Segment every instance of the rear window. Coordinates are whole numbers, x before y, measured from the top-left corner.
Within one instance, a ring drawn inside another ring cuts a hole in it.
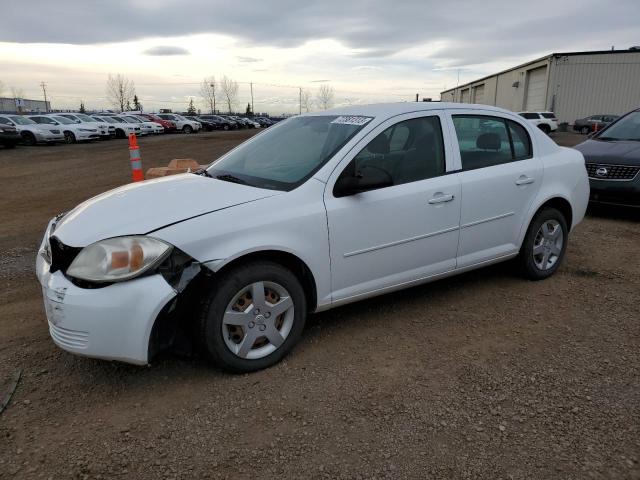
[[[550,119],[554,119],[556,117],[554,113],[545,112],[540,114],[545,118]]]
[[[526,112],[525,112],[518,114],[522,117],[526,119],[538,119],[540,118],[538,113]]]

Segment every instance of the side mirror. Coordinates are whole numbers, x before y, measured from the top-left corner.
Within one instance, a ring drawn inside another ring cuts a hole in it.
[[[393,185],[393,180],[390,174],[384,169],[372,166],[364,166],[357,171],[355,176],[349,176],[347,175],[339,177],[334,187],[334,196],[339,198],[356,194],[371,190],[388,187]]]

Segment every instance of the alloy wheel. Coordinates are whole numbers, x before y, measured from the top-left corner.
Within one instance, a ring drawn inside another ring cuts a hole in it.
[[[532,252],[534,262],[537,268],[541,270],[549,270],[558,262],[563,248],[564,236],[562,228],[558,221],[551,219],[545,221],[540,227],[534,240]]]

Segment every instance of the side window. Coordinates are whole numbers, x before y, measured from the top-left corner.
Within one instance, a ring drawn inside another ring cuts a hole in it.
[[[402,121],[390,127],[371,140],[367,146],[361,150],[345,169],[341,175],[355,175],[361,167],[369,166],[375,167],[385,170],[392,177],[394,186],[444,175],[446,167],[443,136],[439,116],[428,116]]]
[[[512,154],[508,131],[504,120],[496,117],[472,115],[453,115],[453,121],[458,139],[463,171],[470,170],[497,165],[512,161]]]
[[[526,112],[527,113],[522,113],[519,115],[526,119],[534,120],[536,119],[540,119],[540,115],[538,113]]]
[[[531,142],[528,134],[525,128],[521,125],[508,119],[507,121],[513,149],[513,160],[521,160],[529,158],[532,156]]]
[[[12,123],[7,119],[3,117],[0,117],[0,124],[8,125],[12,125]]]

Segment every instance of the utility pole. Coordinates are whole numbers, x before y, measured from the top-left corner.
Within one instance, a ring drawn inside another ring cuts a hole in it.
[[[416,93],[416,100],[414,101],[419,102],[419,93]]]
[[[45,110],[47,114],[49,110],[47,102],[46,84],[43,80],[40,84],[41,88],[42,88],[44,97],[45,105]]]
[[[252,115],[256,116],[255,115],[254,105],[253,88],[253,84],[254,83],[250,82],[251,100],[251,109]]]
[[[213,102],[213,109],[212,114],[215,114],[216,112],[216,97],[215,90],[216,86],[215,83],[211,83],[210,86],[212,88]]]
[[[302,87],[299,87],[299,113],[301,116],[302,112]]]

